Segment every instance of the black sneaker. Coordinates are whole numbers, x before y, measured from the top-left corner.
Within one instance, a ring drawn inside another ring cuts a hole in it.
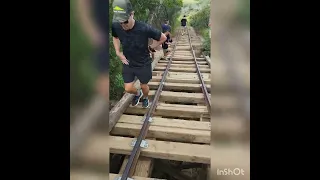
[[[148,108],[149,106],[149,102],[148,98],[143,98],[142,103],[142,107],[144,108]]]
[[[132,101],[132,106],[137,106],[140,100],[143,95],[141,88],[140,90],[138,90],[140,94],[139,95],[134,97]]]

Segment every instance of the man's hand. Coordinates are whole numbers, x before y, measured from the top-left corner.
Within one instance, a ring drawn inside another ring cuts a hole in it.
[[[127,64],[129,64],[127,59],[122,52],[118,52],[116,53],[118,57],[119,57],[123,64],[129,65]]]
[[[155,41],[155,39],[152,44],[152,46],[151,44],[148,48],[150,52],[151,51],[150,48],[154,50],[159,48],[160,50],[160,45],[166,41],[167,39],[167,38],[163,32],[161,35],[161,37],[159,41]]]

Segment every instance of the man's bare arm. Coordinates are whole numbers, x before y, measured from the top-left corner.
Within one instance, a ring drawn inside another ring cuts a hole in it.
[[[159,41],[155,41],[155,43],[153,43],[150,47],[153,49],[159,46],[161,46],[159,45],[166,41],[167,38],[165,34],[163,33],[161,33],[161,36]]]
[[[120,42],[119,38],[115,37],[113,37],[113,43],[116,53],[116,54],[122,62],[122,63],[127,65],[129,64],[128,61],[122,52],[120,52]]]
[[[118,54],[120,53],[120,42],[119,38],[113,37],[113,44],[117,55]]]

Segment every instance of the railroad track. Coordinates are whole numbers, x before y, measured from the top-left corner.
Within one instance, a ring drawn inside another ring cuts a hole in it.
[[[212,127],[210,121],[210,112],[218,113],[226,109],[230,112],[238,107],[233,107],[234,100],[227,97],[217,98],[211,103],[211,70],[209,61],[201,54],[200,47],[201,43],[194,31],[188,30],[188,33],[182,36],[177,34],[175,44],[171,45],[171,53],[167,59],[157,61],[153,71],[153,77],[149,84],[151,106],[147,109],[142,108],[141,104],[135,107],[129,105],[120,117],[110,133],[110,137],[105,131],[92,134],[77,156],[77,160],[71,165],[70,175],[72,180],[87,179],[106,179],[105,169],[108,163],[106,150],[110,144],[110,180],[122,180],[129,179],[140,180],[155,179],[150,177],[164,176],[159,179],[200,180],[207,179],[207,171],[211,161],[212,151],[210,144],[210,140],[239,136],[242,126],[233,119],[224,120]],[[219,86],[224,86],[222,80]],[[79,163],[87,165],[80,167]],[[220,159],[222,164],[225,159]]]

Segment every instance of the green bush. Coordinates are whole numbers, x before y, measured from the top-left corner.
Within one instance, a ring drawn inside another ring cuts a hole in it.
[[[250,0],[242,0],[239,7],[238,12],[237,18],[241,24],[242,24],[248,28],[250,27]]]
[[[189,17],[190,22],[190,26],[194,27],[196,31],[199,31],[203,29],[208,28],[208,24],[210,15],[210,6],[208,5],[196,13]]]
[[[209,30],[208,26],[210,15],[210,5],[206,4],[208,5],[204,5],[201,10],[193,14],[189,17],[190,26],[192,26],[198,34],[199,33],[204,39],[203,45],[203,49],[204,54],[210,56],[211,43],[211,39],[209,37]]]

